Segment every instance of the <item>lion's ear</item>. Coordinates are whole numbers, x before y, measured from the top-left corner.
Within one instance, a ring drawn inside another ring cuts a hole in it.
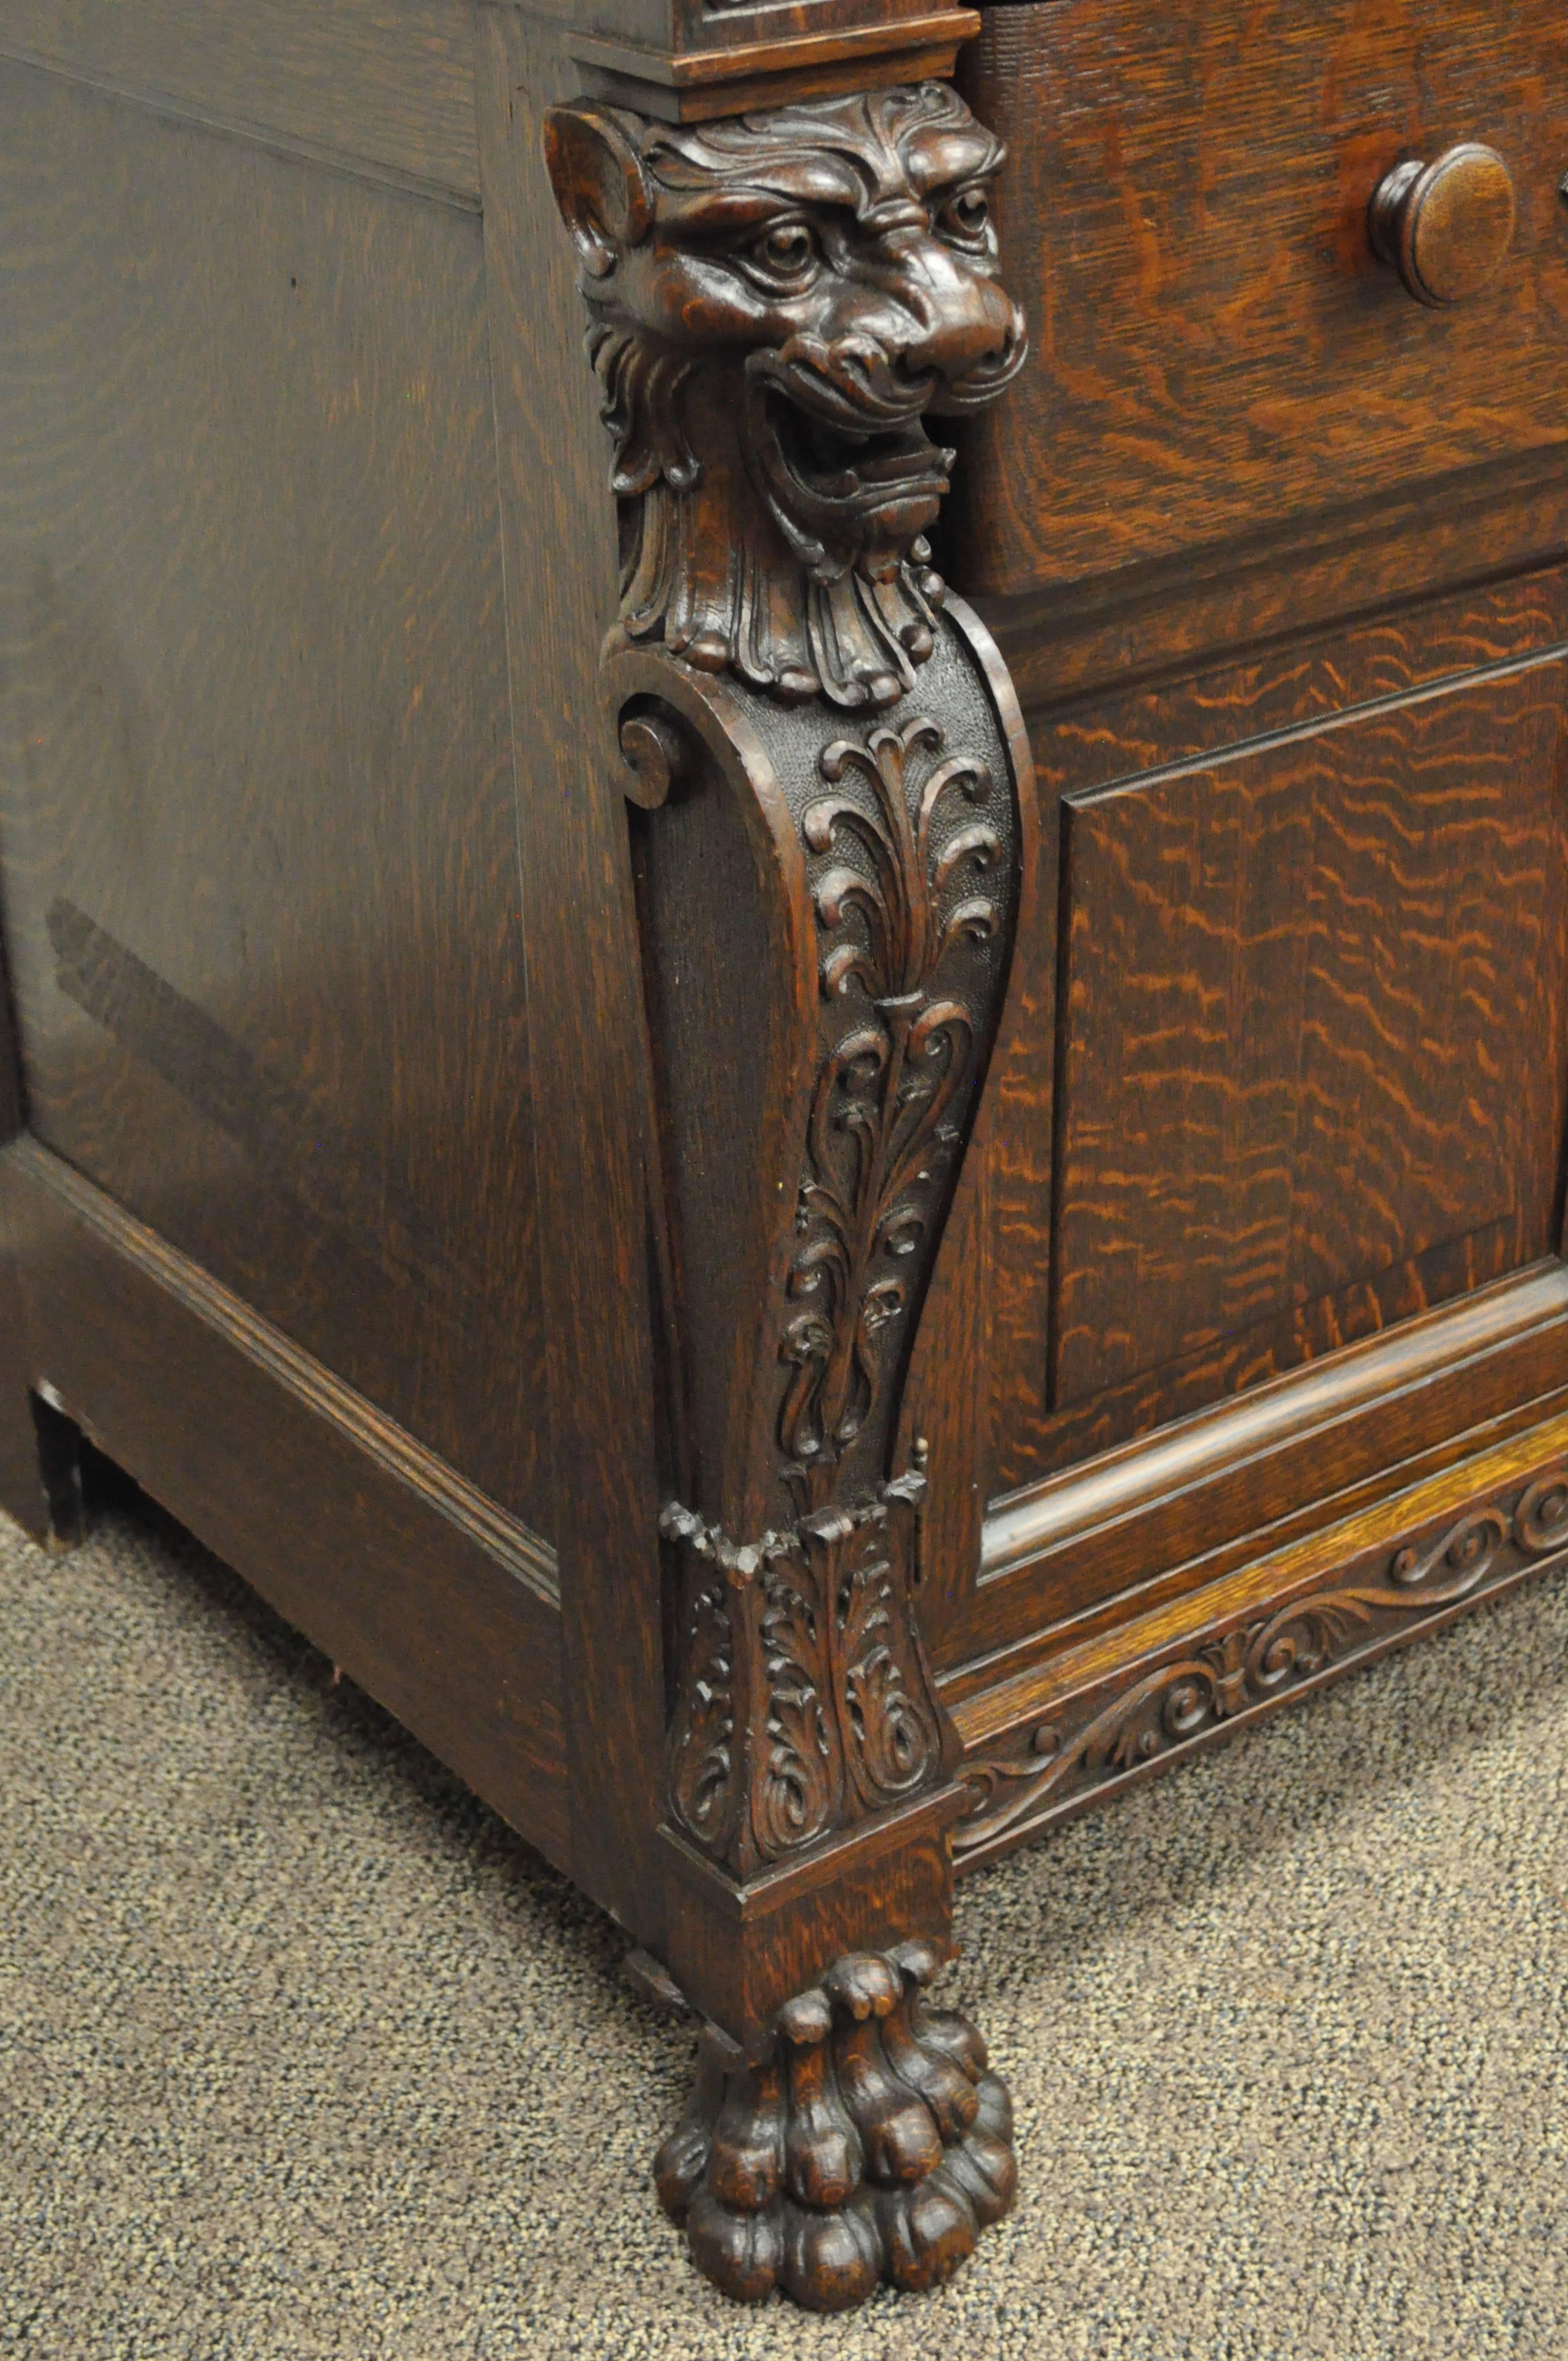
[[[652,198],[637,150],[613,112],[584,106],[556,106],[546,111],[543,133],[544,158],[560,211],[587,271],[596,278],[609,275],[620,250],[639,242],[652,224]]]

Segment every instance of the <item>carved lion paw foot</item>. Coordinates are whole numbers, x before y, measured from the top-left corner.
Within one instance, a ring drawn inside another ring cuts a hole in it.
[[[930,1943],[906,1943],[885,1955],[850,1954],[776,2014],[770,2048],[750,2059],[710,2027],[702,2036],[696,2093],[684,2119],[655,2158],[654,2174],[663,2208],[683,2227],[696,2266],[729,2296],[760,2301],[776,2287],[808,2309],[839,2311],[864,2301],[883,2278],[903,2288],[923,2290],[943,2282],[972,2250],[980,2230],[1009,2211],[1016,2185],[1010,2100],[1003,2083],[988,2070],[983,2041],[962,2015],[932,2009],[922,1995],[944,1956]]]

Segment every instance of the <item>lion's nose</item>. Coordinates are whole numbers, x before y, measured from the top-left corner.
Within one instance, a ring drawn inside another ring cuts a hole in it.
[[[942,381],[942,392],[936,397],[934,407],[943,408],[945,396],[961,395],[972,390],[981,400],[987,400],[1014,376],[1022,359],[1026,330],[1021,309],[999,288],[987,288],[991,301],[974,306],[970,313],[933,339],[930,362]]]
[[[916,333],[905,342],[900,358],[911,378],[936,378],[939,383],[931,406],[938,411],[973,406],[989,400],[1016,373],[1024,357],[1026,332],[1023,312],[996,280],[982,274],[938,239],[921,239],[917,254],[906,248],[904,259],[909,275],[900,298],[916,324]]]

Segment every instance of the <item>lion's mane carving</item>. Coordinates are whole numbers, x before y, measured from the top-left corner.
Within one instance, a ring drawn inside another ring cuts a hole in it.
[[[622,521],[621,625],[633,641],[658,640],[698,669],[726,671],[789,700],[825,696],[842,707],[887,706],[906,691],[933,643],[933,607],[942,593],[923,539],[947,489],[954,455],[927,438],[921,419],[980,408],[1013,379],[1025,356],[1023,316],[1001,286],[987,195],[1004,152],[947,84],[927,83],[689,127],[651,124],[631,113],[587,105],[552,109],[545,126],[546,159],[562,213],[577,246]]]

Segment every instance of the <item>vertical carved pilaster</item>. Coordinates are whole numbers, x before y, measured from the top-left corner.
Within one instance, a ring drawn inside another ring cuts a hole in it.
[[[916,1326],[1001,1013],[1031,815],[1022,725],[996,651],[933,572],[927,542],[955,458],[924,423],[992,401],[1024,361],[1024,321],[1001,284],[987,199],[1003,151],[946,84],[929,83],[680,128],[591,104],[552,113],[546,160],[578,254],[620,517],[621,616],[605,648],[604,683],[641,822],[640,896],[680,1377],[673,1407],[682,1491],[662,1521],[683,1569],[669,1772],[669,1816],[687,1843],[740,1883],[951,1782],[955,1754],[915,1622],[927,1455],[895,1465],[902,1395]],[[877,2230],[867,2251],[897,2277],[939,2276],[972,2241],[973,2222],[918,2260]],[[715,2273],[736,2292],[759,2291],[737,2263]]]

